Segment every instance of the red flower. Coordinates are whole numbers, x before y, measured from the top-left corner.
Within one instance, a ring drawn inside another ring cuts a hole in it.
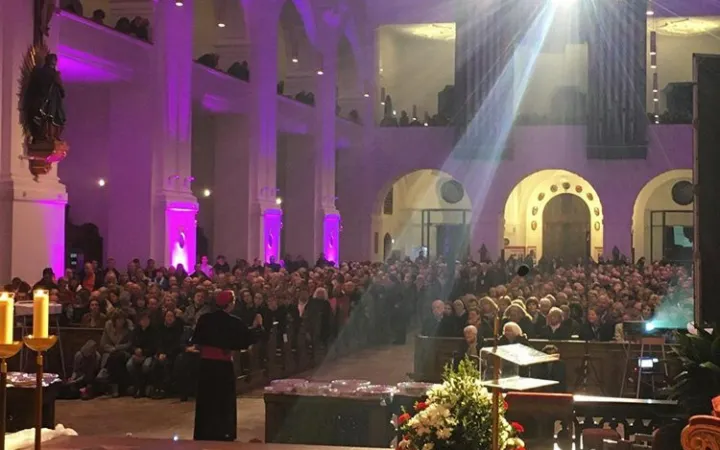
[[[503,404],[504,410],[508,411],[507,410],[509,409],[509,405],[508,405],[507,401],[503,400]]]
[[[406,413],[400,415],[397,420],[398,426],[401,426],[405,424],[410,418],[411,417],[410,414]]]
[[[524,446],[520,447],[516,447],[515,450],[526,450]]]
[[[415,406],[415,410],[419,412],[427,408],[427,404],[424,402],[416,402]]]
[[[524,428],[520,423],[516,422],[512,422],[511,425],[518,434],[521,434],[525,432]]]

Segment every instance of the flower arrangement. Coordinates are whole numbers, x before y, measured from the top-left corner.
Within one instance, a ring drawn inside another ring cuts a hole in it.
[[[490,450],[492,445],[492,393],[480,384],[480,374],[476,366],[467,359],[460,363],[457,372],[446,366],[442,383],[430,389],[425,402],[417,402],[412,411],[403,410],[403,414],[396,418],[396,426],[399,433],[397,450]],[[524,430],[521,424],[508,422],[504,416],[507,406],[504,401],[499,407],[499,449],[504,450],[524,450],[524,443],[519,437]]]

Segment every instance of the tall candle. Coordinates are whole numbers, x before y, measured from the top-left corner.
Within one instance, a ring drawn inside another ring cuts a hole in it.
[[[0,292],[0,344],[12,344],[14,335],[14,294],[7,292]]]
[[[49,334],[49,291],[42,289],[38,289],[34,291],[33,308],[33,337],[38,338],[47,338]]]

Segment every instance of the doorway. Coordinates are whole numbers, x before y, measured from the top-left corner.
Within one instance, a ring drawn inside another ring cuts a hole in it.
[[[586,203],[579,197],[572,194],[560,194],[549,201],[544,210],[543,215],[543,257],[550,259],[556,258],[561,259],[565,262],[571,262],[587,258],[590,254],[590,212]]]

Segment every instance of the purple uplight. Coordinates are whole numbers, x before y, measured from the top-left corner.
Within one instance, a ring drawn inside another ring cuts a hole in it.
[[[170,264],[174,266],[181,264],[187,269],[192,269],[195,263],[196,245],[196,215],[198,211],[197,204],[189,202],[172,202],[166,208],[166,255],[169,256]]]
[[[339,262],[339,244],[340,222],[340,214],[326,214],[324,220],[323,251],[327,260],[334,262]]]
[[[282,224],[282,210],[278,209],[269,209],[264,211],[263,215],[264,221],[264,261],[268,263],[273,256],[276,262],[280,260],[280,239]]]

